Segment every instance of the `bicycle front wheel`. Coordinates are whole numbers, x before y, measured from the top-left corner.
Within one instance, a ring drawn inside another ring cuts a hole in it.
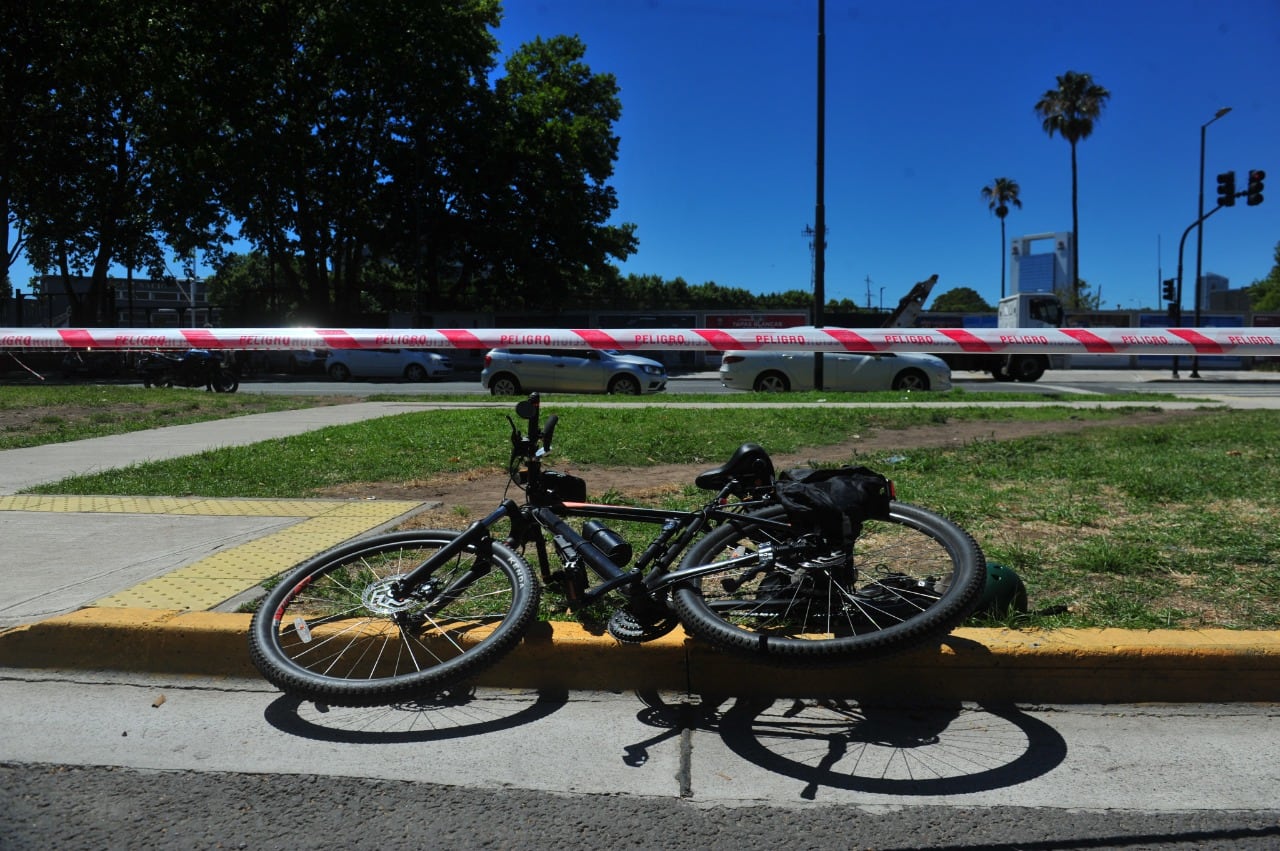
[[[674,588],[672,604],[688,632],[719,646],[758,657],[838,663],[895,652],[945,634],[968,616],[985,583],[985,558],[973,538],[946,518],[916,506],[893,502],[889,520],[867,520],[849,555],[845,552],[807,554],[803,558],[784,556],[796,535],[779,507],[725,523],[695,544],[682,562],[681,569],[733,560],[723,571],[712,571]]]
[[[334,705],[369,706],[424,696],[454,684],[493,663],[513,647],[535,616],[540,590],[525,559],[497,541],[469,546],[438,566],[418,587],[394,594],[393,584],[458,537],[458,531],[424,530],[383,535],[355,542],[321,555],[300,566],[269,593],[252,620],[249,642],[252,662],[268,681],[293,697]]]

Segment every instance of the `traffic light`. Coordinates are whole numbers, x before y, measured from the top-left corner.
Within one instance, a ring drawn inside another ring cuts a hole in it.
[[[1172,302],[1176,300],[1175,289],[1175,279],[1165,279],[1162,284],[1162,296],[1165,301]]]
[[[1233,170],[1217,175],[1218,196],[1217,203],[1219,207],[1227,207],[1235,205],[1235,175]]]
[[[1255,206],[1263,203],[1263,182],[1266,176],[1264,171],[1260,170],[1251,170],[1248,174],[1248,182],[1246,191],[1247,195],[1247,206]]]

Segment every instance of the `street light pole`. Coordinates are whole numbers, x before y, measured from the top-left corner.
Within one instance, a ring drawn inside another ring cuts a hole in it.
[[[1201,325],[1202,280],[1202,257],[1204,206],[1204,183],[1206,128],[1232,110],[1231,106],[1218,109],[1213,118],[1201,125],[1200,134],[1199,190],[1196,263],[1194,292],[1195,296],[1194,313],[1195,328]],[[1192,362],[1191,378],[1200,378],[1198,371],[1198,355],[1194,355]]]
[[[825,143],[825,0],[818,0],[817,67],[817,119],[815,237],[814,258],[814,323],[816,327],[824,326],[825,286],[825,208],[824,197]],[[814,388],[820,391],[824,389],[824,372],[823,355],[821,351],[815,351],[813,360],[814,374]]]

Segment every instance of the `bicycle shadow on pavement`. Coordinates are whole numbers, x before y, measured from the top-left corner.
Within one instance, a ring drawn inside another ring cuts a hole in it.
[[[725,744],[737,755],[769,771],[805,782],[800,798],[812,800],[825,788],[904,796],[955,795],[988,791],[1018,785],[1051,772],[1066,759],[1067,742],[1050,726],[1009,704],[903,706],[820,698],[816,699],[738,700],[719,717],[718,732]]]
[[[664,732],[624,748],[623,763],[635,767],[646,763],[650,747],[690,731],[715,732],[734,754],[770,772],[804,782],[800,798],[813,801],[822,788],[906,796],[960,795],[1010,787],[1046,775],[1063,763],[1069,750],[1066,741],[1052,726],[1024,712],[1010,701],[969,701],[931,696],[923,683],[918,701],[847,697],[754,697],[692,696],[685,702],[667,702],[656,692],[638,693],[645,705],[637,719]],[[971,643],[950,635],[942,641],[972,651]]]
[[[353,744],[399,744],[434,742],[487,734],[513,728],[545,718],[563,707],[569,699],[565,689],[484,691],[482,695],[472,686],[461,686],[415,700],[368,707],[342,707],[330,706],[283,695],[268,705],[263,715],[267,723],[284,733],[312,740]]]

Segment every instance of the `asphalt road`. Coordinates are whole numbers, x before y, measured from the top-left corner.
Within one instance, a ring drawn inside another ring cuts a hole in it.
[[[954,385],[973,393],[1002,392],[1024,393],[1032,397],[1049,394],[1155,392],[1188,395],[1274,395],[1280,392],[1280,373],[1217,373],[1202,369],[1201,379],[1191,379],[1185,367],[1176,380],[1168,370],[1073,370],[1047,374],[1038,383],[998,382],[983,374],[959,372],[953,374]],[[241,381],[241,391],[298,395],[319,395],[330,394],[360,396],[379,394],[408,395],[437,394],[487,394],[475,376],[461,376],[454,380],[419,383],[403,381],[361,381],[335,382],[322,377],[265,376]],[[723,387],[715,371],[672,376],[665,395],[673,396],[694,393],[706,393],[745,396],[753,395]]]
[[[1025,707],[962,705],[901,709],[789,700],[761,703],[652,694],[483,691],[413,705],[361,710],[317,707],[283,697],[260,682],[0,671],[0,848],[266,848],[329,847],[574,848],[972,848],[1067,849],[1273,848],[1280,843],[1280,738],[1274,706],[1125,706]]]

